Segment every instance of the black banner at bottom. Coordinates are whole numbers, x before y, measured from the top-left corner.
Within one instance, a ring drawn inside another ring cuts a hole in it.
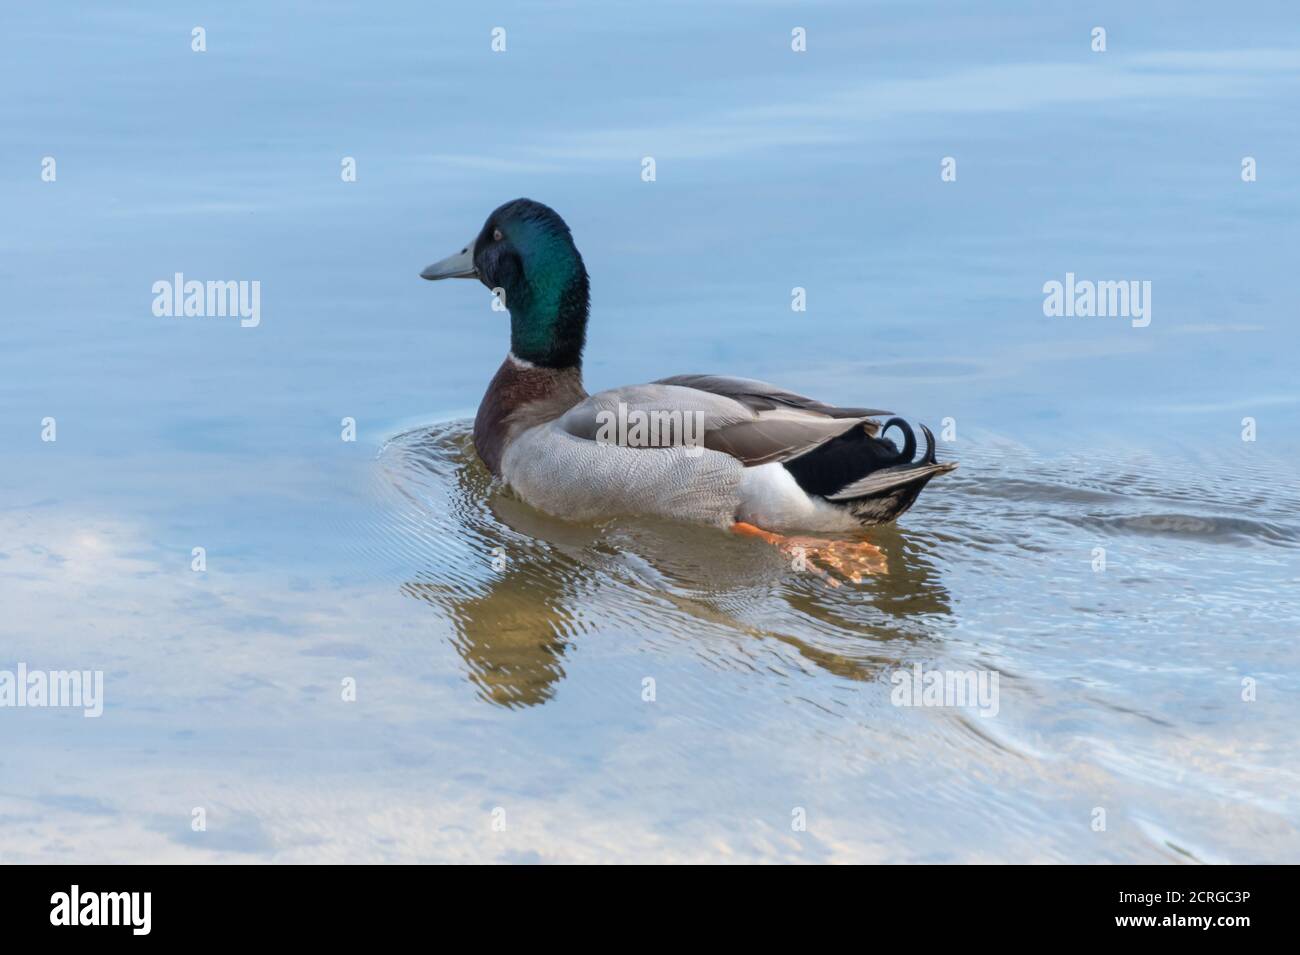
[[[375,932],[430,928],[435,917],[483,913],[498,928],[503,914],[518,927],[533,910],[550,920],[578,916],[578,904],[596,905],[603,921],[626,919],[630,930],[657,933],[679,920],[697,934],[700,921],[711,921],[734,937],[737,922],[754,922],[755,900],[761,924],[838,913],[936,931],[958,931],[961,926],[1060,932],[1071,938],[1122,937],[1183,942],[1195,935],[1227,944],[1277,933],[1289,924],[1290,870],[1280,867],[898,867],[843,875],[842,888],[828,890],[821,876],[763,877],[769,896],[757,897],[739,882],[724,892],[711,885],[690,891],[690,874],[673,874],[670,891],[656,890],[636,876],[617,890],[618,874],[602,875],[603,891],[593,891],[583,873],[572,873],[573,886],[566,890],[550,875],[543,893],[524,874],[490,887],[474,873],[437,871],[419,867],[11,867],[1,870],[0,915],[8,942],[39,936],[44,941],[146,940],[215,942],[260,939],[338,944],[352,938],[374,941]]]

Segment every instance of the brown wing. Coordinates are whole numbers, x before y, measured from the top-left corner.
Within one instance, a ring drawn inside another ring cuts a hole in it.
[[[732,399],[757,412],[782,408],[796,409],[831,418],[867,418],[893,415],[890,411],[862,408],[833,406],[758,380],[710,374],[687,374],[661,379],[655,383],[693,388]],[[868,434],[874,435],[878,429],[877,422],[867,421],[863,424]]]
[[[561,428],[576,437],[600,442],[618,415],[642,412],[676,422],[658,434],[667,434],[672,444],[687,443],[683,437],[736,458],[747,467],[794,458],[855,427],[876,429],[876,422],[846,412],[836,415],[779,401],[745,403],[736,396],[670,382],[660,382],[599,392],[570,409],[559,421]],[[665,441],[646,446],[665,446]]]

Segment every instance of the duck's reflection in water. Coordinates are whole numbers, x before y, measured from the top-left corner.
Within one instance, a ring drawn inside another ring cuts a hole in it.
[[[468,675],[484,699],[503,706],[530,706],[552,698],[556,684],[564,677],[563,656],[573,634],[573,620],[565,600],[564,589],[554,577],[509,570],[490,585],[485,593],[471,597],[458,596],[444,585],[425,582],[406,583],[403,591],[447,611],[456,630],[455,644],[468,669]]]
[[[420,534],[467,543],[471,558],[450,559],[442,547],[429,547],[425,564],[401,590],[441,610],[453,623],[456,647],[482,699],[504,707],[531,706],[551,699],[564,675],[565,652],[585,633],[603,628],[631,637],[636,633],[667,636],[717,663],[719,638],[730,639],[733,652],[750,655],[769,641],[779,642],[816,667],[841,678],[866,682],[899,662],[890,643],[930,638],[943,624],[951,605],[924,537],[911,537],[893,527],[875,527],[868,533],[888,571],[832,589],[815,573],[794,570],[790,557],[762,540],[725,534],[713,528],[631,521],[594,526],[560,521],[541,514],[493,484],[462,434],[433,433],[396,439],[385,451],[390,479],[408,485],[401,493],[425,510],[416,522]],[[760,674],[772,664],[750,667]]]

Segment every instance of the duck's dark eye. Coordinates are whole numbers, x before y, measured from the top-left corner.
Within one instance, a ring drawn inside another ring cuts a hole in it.
[[[503,235],[500,229],[494,229],[493,234],[493,241],[502,241]]]

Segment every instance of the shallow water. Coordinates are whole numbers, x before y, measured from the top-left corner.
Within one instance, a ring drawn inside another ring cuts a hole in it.
[[[1300,192],[1294,180],[1300,33],[1288,4],[1258,4],[1248,17],[1210,5],[1100,5],[1113,45],[1103,57],[1087,52],[1088,27],[1028,3],[975,19],[962,7],[850,4],[808,9],[809,53],[792,61],[784,7],[574,5],[572,20],[505,4],[510,52],[493,60],[484,20],[449,10],[428,31],[415,4],[358,13],[332,4],[212,13],[206,54],[189,51],[193,15],[162,4],[136,9],[5,10],[0,63],[0,112],[1,272],[8,308],[0,333],[0,668],[102,669],[105,711],[0,707],[0,861],[1295,861],[1300,858],[1300,466],[1295,269]],[[504,323],[471,283],[421,284],[418,268],[460,246],[496,204],[521,193],[550,203],[570,221],[593,277],[594,307],[585,374],[591,390],[697,370],[752,375],[837,403],[883,406],[941,430],[940,458],[959,460],[897,524],[865,533],[880,553],[877,572],[833,587],[769,545],[710,529],[629,520],[589,527],[543,516],[492,483],[472,453],[466,421],[506,348]],[[262,323],[154,317],[150,283],[175,274],[263,282]],[[1153,281],[1153,322],[1045,318],[1041,287],[1065,276]],[[995,716],[987,707],[894,706],[895,676],[917,666],[998,678]],[[958,182],[938,182],[943,155],[958,156]],[[358,158],[358,182],[339,182],[342,155]],[[794,285],[808,288],[808,313],[789,311]],[[1260,158],[1257,183],[1238,177],[1246,154]],[[659,157],[657,182],[639,179],[644,154]],[[43,155],[58,158],[57,183],[38,178]],[[358,421],[357,441],[340,441],[343,417]],[[57,442],[41,441],[43,418],[57,418]]]

